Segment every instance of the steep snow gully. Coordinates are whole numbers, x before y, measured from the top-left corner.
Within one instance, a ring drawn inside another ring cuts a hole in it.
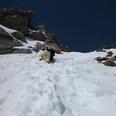
[[[85,53],[72,52],[70,53],[66,53],[60,54],[55,56],[56,62],[54,63],[48,64],[43,61],[39,61],[35,53],[28,55],[18,54],[4,55],[0,55],[0,116],[116,116],[116,109],[115,111],[116,105],[116,68],[108,67],[98,63],[93,59],[99,55],[105,55],[102,53],[95,53],[97,52]]]

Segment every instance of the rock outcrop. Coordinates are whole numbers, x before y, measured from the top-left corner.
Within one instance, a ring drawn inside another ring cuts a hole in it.
[[[22,42],[26,42],[25,38],[24,38],[23,34],[15,30],[10,29],[0,24],[0,54],[3,54],[14,53],[12,54],[17,53],[23,53],[28,54],[32,53],[31,49],[27,48],[29,49],[17,48],[15,47],[23,46]]]
[[[95,59],[99,62],[101,62],[107,60],[109,58],[103,57],[96,57]]]
[[[33,39],[38,41],[42,41],[51,46],[52,46],[57,53],[61,53],[61,51],[65,51],[69,52],[70,51],[68,47],[66,47],[58,41],[58,40],[57,36],[53,33],[48,32],[44,25],[41,25],[34,27],[31,25],[31,21],[34,14],[32,11],[28,10],[23,10],[15,7],[13,8],[5,8],[0,10],[0,54],[13,53],[31,53],[30,49],[25,50],[21,49],[19,51],[15,48],[13,47],[22,46],[22,42],[26,42],[25,37],[25,36],[28,37],[33,38]],[[38,44],[32,49],[36,50],[41,47],[41,46],[42,45]]]
[[[103,64],[107,66],[112,66],[112,67],[116,66],[116,55],[113,55],[115,54],[111,51],[107,51],[109,52],[106,52],[106,56],[102,57],[100,57],[100,56],[95,58],[95,60],[99,61],[98,62]]]
[[[15,7],[13,8],[5,8],[0,10],[0,24],[2,24],[10,28],[17,30],[21,32],[25,35],[28,34],[28,29],[32,27],[31,25],[31,21],[33,16],[33,12],[29,10],[25,11],[26,10],[19,9]]]
[[[44,25],[40,25],[40,26],[35,27],[35,30],[30,30],[29,35],[28,36],[35,39],[36,40],[43,41],[48,45],[53,47],[57,53],[61,53],[61,51],[64,51],[69,52],[70,51],[69,47],[67,47],[62,44],[60,44],[60,42],[58,40],[57,36],[53,33],[48,32]],[[39,43],[35,46],[38,48],[40,48],[41,45]]]
[[[14,38],[16,37],[9,35],[11,34],[5,31],[5,30],[0,27],[0,54],[5,54],[11,52],[12,52],[13,48],[12,50],[13,47],[22,46],[22,43],[17,39]],[[17,31],[17,33],[18,33],[18,32]]]
[[[105,65],[108,66],[116,66],[116,63],[112,60],[111,59],[108,59],[102,63]]]

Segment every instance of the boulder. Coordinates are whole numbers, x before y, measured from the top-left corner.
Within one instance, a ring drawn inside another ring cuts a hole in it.
[[[106,57],[111,57],[113,54],[114,53],[110,51],[108,52],[107,53]]]
[[[116,66],[116,63],[113,61],[109,59],[104,62],[102,62],[104,65],[109,66]]]
[[[109,58],[103,57],[96,57],[95,59],[99,62],[101,62],[107,60]]]

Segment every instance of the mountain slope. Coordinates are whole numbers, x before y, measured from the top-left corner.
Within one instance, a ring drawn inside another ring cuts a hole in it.
[[[115,116],[116,114],[116,68],[114,67],[108,67],[98,63],[98,62],[93,59],[99,55],[104,56],[106,54],[101,52],[99,53],[96,52],[86,53],[70,52],[72,53],[64,53],[55,56],[56,63],[48,64],[43,61],[39,61],[35,53],[29,55],[25,54],[25,55],[20,54],[10,55],[0,55],[0,116]]]

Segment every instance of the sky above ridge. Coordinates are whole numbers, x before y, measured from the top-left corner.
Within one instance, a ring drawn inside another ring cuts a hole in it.
[[[69,45],[71,49],[77,51],[86,52],[94,50],[108,43],[116,42],[116,1],[114,0],[0,0],[0,8],[17,6],[17,7],[31,10],[35,11],[35,15],[33,21],[33,25],[37,25],[41,24],[45,25],[48,30],[48,31],[53,32],[58,36],[59,40],[67,45]]]

